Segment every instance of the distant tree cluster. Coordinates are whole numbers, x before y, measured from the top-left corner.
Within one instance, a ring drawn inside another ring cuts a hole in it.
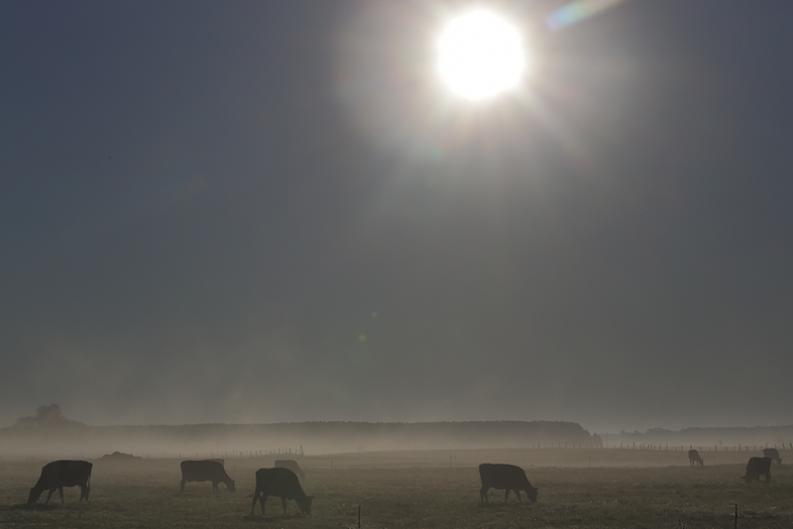
[[[38,407],[34,416],[21,417],[16,421],[15,428],[34,429],[54,428],[75,427],[86,426],[82,423],[68,419],[64,416],[59,404],[51,404]]]

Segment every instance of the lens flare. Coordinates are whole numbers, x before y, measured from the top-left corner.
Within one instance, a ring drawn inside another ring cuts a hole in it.
[[[582,21],[613,7],[625,0],[577,0],[558,8],[546,17],[546,24],[550,29],[555,30],[562,29]]]

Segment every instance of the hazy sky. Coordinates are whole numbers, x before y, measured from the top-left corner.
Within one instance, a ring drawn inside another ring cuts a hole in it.
[[[59,402],[69,417],[100,423],[354,419],[570,419],[596,430],[662,425],[791,423],[790,374],[793,364],[793,207],[793,62],[790,0],[635,0],[563,31],[544,30],[542,18],[561,2],[515,2],[502,4],[526,27],[540,64],[525,93],[476,109],[456,102],[441,90],[432,69],[432,35],[451,2],[295,1],[140,1],[136,2],[4,0],[0,5],[0,425],[49,402]]]

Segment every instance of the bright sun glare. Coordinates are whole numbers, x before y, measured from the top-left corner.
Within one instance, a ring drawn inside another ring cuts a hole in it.
[[[446,86],[456,95],[471,101],[481,101],[491,99],[504,93],[518,88],[529,66],[529,59],[520,32],[509,20],[490,10],[482,8],[475,8],[451,19],[444,25],[436,44],[438,74]]]

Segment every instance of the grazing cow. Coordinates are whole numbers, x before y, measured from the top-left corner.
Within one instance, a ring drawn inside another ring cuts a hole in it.
[[[487,495],[490,488],[501,489],[505,489],[505,503],[511,490],[515,492],[519,501],[522,501],[520,493],[521,490],[525,491],[529,500],[533,502],[537,502],[538,489],[532,486],[528,480],[523,469],[517,466],[508,464],[480,464],[479,469],[481,481],[480,498],[481,502],[489,503]]]
[[[302,514],[310,514],[313,497],[306,495],[296,474],[288,468],[263,468],[256,471],[256,485],[251,508],[251,515],[253,517],[257,499],[260,503],[262,514],[265,515],[265,504],[268,497],[273,496],[281,498],[284,515],[287,511],[286,500],[295,500]]]
[[[289,459],[285,460],[275,460],[274,467],[279,468],[286,468],[290,470],[296,474],[301,480],[305,478],[304,472],[297,462],[297,461]]]
[[[92,469],[92,463],[78,460],[57,460],[47,464],[42,468],[40,476],[36,484],[30,490],[28,501],[29,506],[36,503],[44,490],[48,490],[48,495],[45,503],[48,503],[53,493],[57,488],[62,503],[64,502],[63,487],[79,486],[81,490],[80,501],[88,500],[90,491],[90,480]]]
[[[182,477],[180,487],[180,492],[184,492],[185,482],[201,482],[212,481],[213,492],[217,490],[219,483],[224,483],[230,492],[235,492],[235,482],[228,475],[225,470],[222,460],[203,460],[193,461],[188,460],[180,462]]]
[[[699,452],[695,449],[688,450],[688,455],[690,466],[699,465],[700,467],[704,466],[704,462]]]
[[[765,481],[769,482],[771,478],[771,474],[770,472],[772,460],[766,457],[751,457],[748,461],[744,478],[747,482],[755,480],[758,481],[760,476],[765,476]]]
[[[763,451],[763,456],[770,459],[780,465],[782,464],[782,459],[779,452],[776,448],[764,448]]]

